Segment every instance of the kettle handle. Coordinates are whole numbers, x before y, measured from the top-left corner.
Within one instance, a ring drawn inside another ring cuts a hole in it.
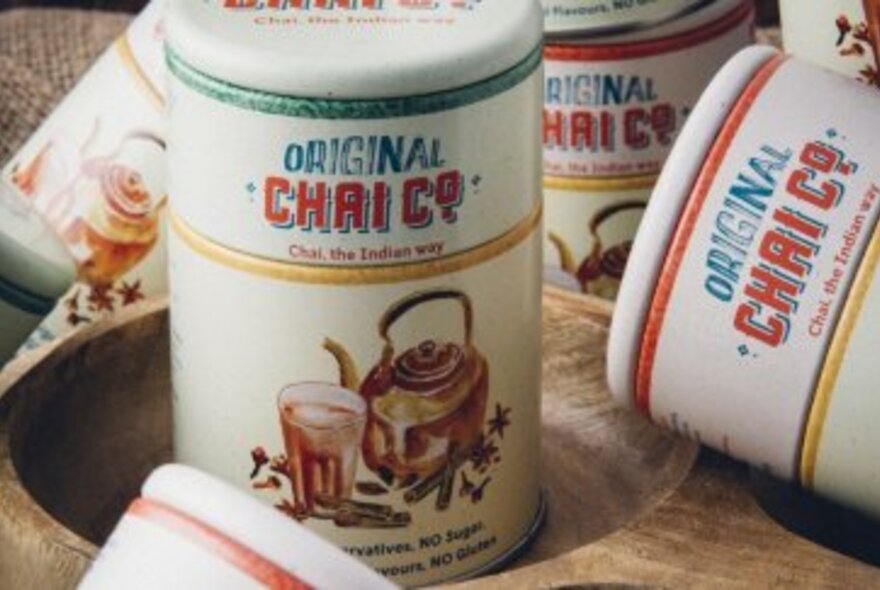
[[[462,306],[464,314],[465,342],[468,347],[472,342],[473,320],[473,310],[470,298],[463,292],[451,289],[439,289],[415,293],[395,303],[385,314],[380,321],[379,326],[380,335],[386,342],[386,361],[388,356],[393,355],[393,348],[389,334],[389,330],[396,321],[413,309],[425,303],[440,300],[457,300]]]

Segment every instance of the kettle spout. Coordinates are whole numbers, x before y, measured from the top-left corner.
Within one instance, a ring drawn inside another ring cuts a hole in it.
[[[353,359],[346,349],[340,344],[328,338],[324,342],[324,348],[334,356],[339,366],[340,378],[340,385],[349,390],[357,392],[360,387],[360,379],[356,365]]]
[[[560,261],[560,266],[564,272],[572,276],[576,275],[578,269],[575,260],[573,252],[569,246],[561,237],[550,231],[548,238],[551,244],[557,251]]]

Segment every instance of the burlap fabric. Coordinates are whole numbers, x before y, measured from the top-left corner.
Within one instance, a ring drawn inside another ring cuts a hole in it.
[[[100,54],[124,29],[130,18],[124,14],[62,9],[15,9],[0,12],[0,167],[7,161]]]

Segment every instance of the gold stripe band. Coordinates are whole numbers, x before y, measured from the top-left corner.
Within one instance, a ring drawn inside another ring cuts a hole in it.
[[[358,267],[340,267],[312,266],[285,262],[253,256],[221,246],[197,233],[173,212],[169,215],[174,233],[196,252],[224,267],[277,280],[310,284],[345,285],[372,285],[424,279],[464,270],[491,260],[513,249],[532,235],[541,222],[543,210],[540,202],[525,219],[497,239],[469,250],[440,259],[405,264],[396,266]]]
[[[632,190],[649,190],[654,188],[658,179],[657,174],[640,176],[609,178],[576,178],[549,176],[544,177],[543,186],[548,189],[575,191],[606,192],[616,192]]]
[[[158,109],[164,109],[164,99],[162,95],[146,74],[134,54],[130,44],[126,36],[122,35],[116,40],[115,47],[117,52],[122,62],[144,90],[150,100]]]
[[[872,285],[880,259],[880,226],[875,231],[851,290],[826,358],[812,404],[805,431],[801,457],[801,481],[804,486],[810,488],[814,483],[816,466],[824,428],[841,369],[851,340],[863,309],[869,291]]]

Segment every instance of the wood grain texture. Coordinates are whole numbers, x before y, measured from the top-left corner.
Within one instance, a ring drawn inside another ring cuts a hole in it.
[[[880,571],[797,537],[767,517],[751,494],[747,469],[709,454],[691,473],[697,447],[657,429],[641,418],[613,407],[604,386],[604,357],[610,306],[597,300],[550,290],[545,293],[544,476],[551,502],[547,525],[530,551],[501,574],[454,586],[462,590],[559,588],[598,584],[674,587],[880,587]],[[0,376],[0,588],[72,588],[150,469],[170,458],[169,378],[166,311],[163,302],[150,303],[12,363]]]

